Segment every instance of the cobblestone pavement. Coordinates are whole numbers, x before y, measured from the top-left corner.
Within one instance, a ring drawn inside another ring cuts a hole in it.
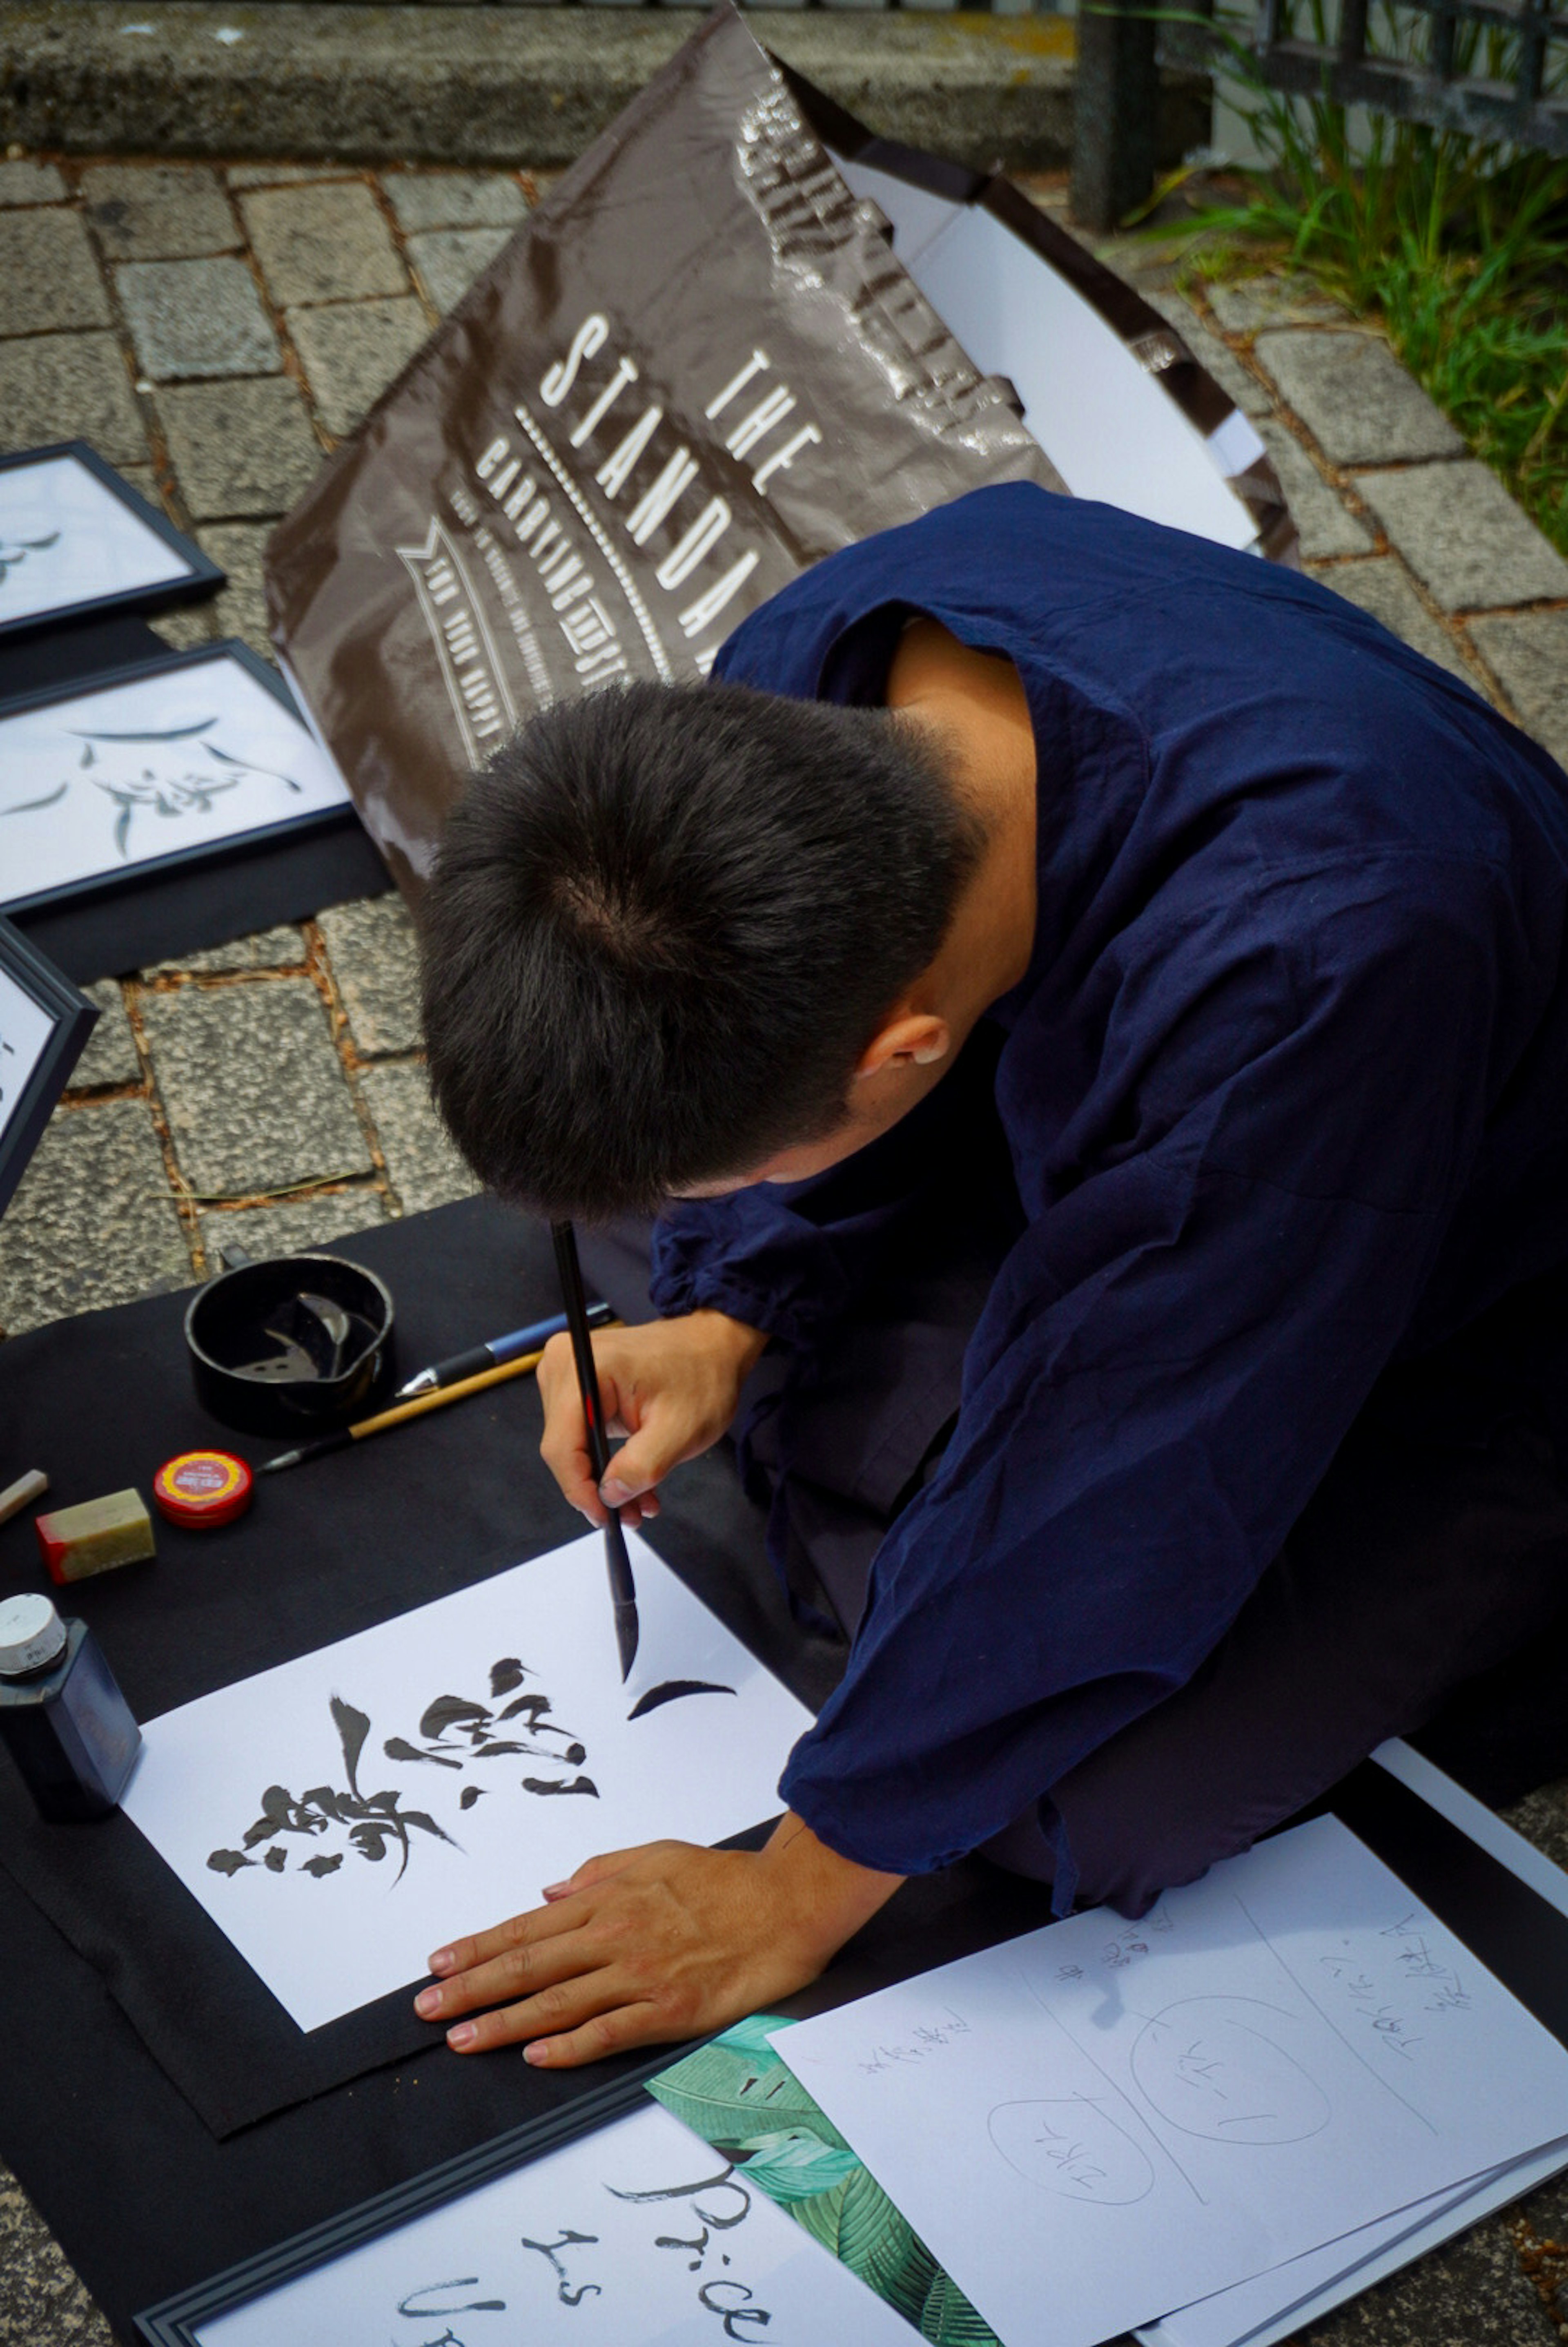
[[[266,652],[260,555],[269,528],[536,200],[537,174],[52,160],[13,153],[0,163],[0,448],[84,436],[199,538],[230,578],[214,602],[157,622],[179,648],[232,632]],[[257,1255],[318,1243],[465,1194],[473,1186],[433,1117],[420,1057],[412,929],[397,898],[324,907],[315,918],[99,984],[100,1023],[0,1231],[0,1332],[190,1283],[233,1241]],[[1313,573],[1504,707],[1568,761],[1568,565],[1534,530],[1374,334],[1302,282],[1267,278],[1185,296],[1168,254],[1142,241],[1108,247],[1258,426],[1278,466]],[[1568,2188],[1553,2186],[1302,2338],[1318,2347],[1527,2347],[1568,2336]],[[111,2335],[17,2187],[0,2169],[0,2347],[69,2342],[101,2347]],[[1513,1820],[1560,1862],[1568,1861],[1568,1785],[1532,1795]],[[1033,192],[1057,210],[1060,185],[1038,181]]]

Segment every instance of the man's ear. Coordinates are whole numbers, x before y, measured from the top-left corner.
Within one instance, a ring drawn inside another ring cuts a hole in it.
[[[952,1044],[948,1022],[935,1013],[902,1011],[892,1015],[868,1044],[854,1071],[858,1081],[867,1079],[891,1067],[934,1065],[947,1056]]]

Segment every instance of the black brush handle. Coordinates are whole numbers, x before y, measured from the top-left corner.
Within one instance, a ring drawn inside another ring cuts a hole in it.
[[[596,1484],[602,1482],[608,1471],[610,1457],[593,1349],[585,1296],[573,1225],[565,1221],[552,1224],[552,1235],[587,1432],[589,1453]],[[629,1675],[639,1638],[634,1577],[618,1514],[611,1509],[605,1529],[606,1561],[624,1682]]]

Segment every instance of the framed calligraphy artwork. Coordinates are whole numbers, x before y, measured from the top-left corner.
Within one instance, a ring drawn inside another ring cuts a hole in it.
[[[97,1009],[9,923],[0,917],[0,1213],[4,1212],[97,1017]]]
[[[70,441],[0,457],[0,639],[51,622],[97,616],[128,607],[149,610],[208,595],[225,583],[225,573],[83,441]]]
[[[331,2340],[339,2347],[725,2347],[725,2342],[805,2347],[853,2338],[857,2347],[909,2347],[911,2327],[747,2177],[744,2162],[718,2152],[643,2095],[643,2085],[668,2058],[658,2053],[631,2075],[455,2159],[137,2317],[147,2347],[274,2347],[280,2340]]]
[[[0,702],[0,912],[18,912],[124,886],[154,870],[244,852],[245,848],[345,818],[350,804],[341,778],[304,721],[284,680],[243,643],[229,641],[49,687]]]

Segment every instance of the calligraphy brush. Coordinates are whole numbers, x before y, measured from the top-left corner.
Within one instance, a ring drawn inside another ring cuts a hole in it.
[[[264,1474],[289,1469],[345,1449],[356,1441],[535,1368],[543,1354],[541,1349],[440,1389],[429,1391],[353,1424],[312,1440],[261,1463],[255,1471]]]
[[[574,1226],[569,1220],[552,1223],[551,1228],[575,1364],[596,1485],[604,1481],[610,1461]],[[635,1583],[618,1512],[611,1508],[605,1528],[606,1561],[623,1681],[627,1680],[638,1646],[639,1626]]]

